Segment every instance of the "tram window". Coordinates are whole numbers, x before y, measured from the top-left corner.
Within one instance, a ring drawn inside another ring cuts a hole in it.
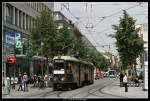
[[[66,69],[67,73],[72,73],[71,66],[71,64],[69,63],[66,64]]]
[[[54,63],[54,69],[59,70],[64,69],[64,63]]]

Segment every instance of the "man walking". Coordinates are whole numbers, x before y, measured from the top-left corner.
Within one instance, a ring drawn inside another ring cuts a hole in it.
[[[120,87],[124,86],[123,85],[123,78],[124,76],[122,72],[120,74]]]
[[[125,92],[128,92],[127,81],[127,75],[126,72],[123,78],[123,82],[125,87]]]
[[[19,73],[18,80],[19,86],[18,91],[19,91],[21,87],[21,91],[23,91],[22,85],[23,79],[21,73]]]

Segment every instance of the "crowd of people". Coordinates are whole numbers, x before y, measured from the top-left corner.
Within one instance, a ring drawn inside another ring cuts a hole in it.
[[[50,85],[52,81],[52,75],[44,74],[46,75],[37,74],[39,75],[35,74],[27,74],[25,71],[24,73],[20,73],[17,75],[18,81],[18,88],[15,87],[16,84],[12,83],[14,84],[10,84],[10,80],[8,78],[6,85],[3,81],[3,88],[7,90],[9,96],[10,94],[11,89],[16,89],[18,91],[22,91],[27,92],[29,91],[28,86],[28,84],[32,84],[33,86],[31,87],[34,87],[43,88],[52,86]]]
[[[132,81],[136,84],[134,85],[138,87],[142,82],[143,84],[143,78],[144,80],[143,75],[141,72],[138,76],[137,73],[133,73],[131,76],[130,81]],[[124,86],[123,79],[125,75],[125,73],[121,72],[119,76],[120,78],[120,86],[123,87]]]

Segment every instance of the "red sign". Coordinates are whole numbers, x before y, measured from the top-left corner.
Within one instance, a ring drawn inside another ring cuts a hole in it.
[[[8,63],[15,63],[16,61],[16,57],[8,57],[7,60]]]

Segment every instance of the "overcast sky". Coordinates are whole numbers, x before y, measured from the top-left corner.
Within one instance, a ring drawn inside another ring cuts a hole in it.
[[[54,10],[56,11],[60,11],[77,26],[82,33],[82,34],[86,36],[93,45],[97,47],[96,47],[98,51],[107,51],[112,52],[115,56],[117,53],[114,42],[115,42],[115,39],[113,39],[107,36],[109,34],[113,34],[114,30],[112,29],[112,25],[120,23],[119,22],[119,17],[123,16],[122,15],[122,10],[127,10],[130,16],[134,17],[135,20],[137,20],[136,24],[148,23],[148,4],[149,3],[145,2],[140,5],[139,2],[71,2],[69,3],[65,2],[63,7],[61,2],[55,2],[54,5]],[[101,45],[110,45],[110,49],[108,46],[103,47],[99,47],[99,46],[103,46]],[[93,25],[93,29],[92,27]]]

